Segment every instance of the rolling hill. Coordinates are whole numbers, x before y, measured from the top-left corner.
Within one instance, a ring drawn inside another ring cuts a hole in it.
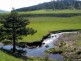
[[[49,9],[57,10],[68,9],[81,9],[81,1],[79,0],[61,0],[57,1],[54,1],[46,2],[36,5],[28,7],[23,7],[15,10],[20,11],[32,11],[36,10]]]
[[[0,13],[4,13],[9,11],[1,10],[0,8]]]

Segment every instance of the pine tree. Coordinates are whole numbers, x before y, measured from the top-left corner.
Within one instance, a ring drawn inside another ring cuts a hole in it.
[[[21,37],[24,36],[31,34],[32,36],[35,32],[36,34],[36,30],[35,30],[31,28],[26,27],[28,24],[29,26],[29,22],[30,23],[28,19],[24,19],[18,15],[18,13],[13,9],[10,14],[5,17],[2,18],[1,21],[0,21],[2,25],[0,27],[0,35],[1,33],[0,37],[1,36],[0,40],[12,40],[13,44],[13,54],[16,50],[16,41],[23,38]]]

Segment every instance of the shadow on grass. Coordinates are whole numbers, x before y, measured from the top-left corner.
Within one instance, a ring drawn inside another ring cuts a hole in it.
[[[57,14],[53,14],[49,13],[51,14],[22,14],[19,16],[24,17],[63,17],[61,18],[66,17],[67,18],[68,17],[81,16],[81,13],[67,13]]]
[[[28,57],[24,55],[26,52],[27,51],[20,50],[16,50],[15,54],[14,52],[13,54],[12,49],[11,50],[7,50],[2,48],[0,48],[1,51],[9,55],[13,56],[13,57],[22,59],[23,61],[32,60],[34,59]]]

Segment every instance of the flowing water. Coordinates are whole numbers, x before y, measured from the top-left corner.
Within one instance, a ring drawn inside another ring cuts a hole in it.
[[[28,48],[24,48],[22,49],[27,51],[28,52],[24,55],[28,56],[31,56],[44,58],[45,56],[45,50],[49,50],[48,49],[56,47],[55,45],[54,47],[54,43],[57,41],[58,37],[62,35],[62,34],[69,33],[77,33],[75,32],[64,32],[60,33],[52,34],[51,33],[50,38],[45,39],[42,43],[43,43],[41,47],[31,48],[32,49]],[[64,61],[64,59],[62,55],[58,54],[50,54],[48,55],[49,59],[54,60]],[[11,45],[6,45],[8,46],[3,46],[4,49],[10,50],[12,47]],[[20,49],[18,47],[15,48]],[[46,47],[47,46],[49,47]]]

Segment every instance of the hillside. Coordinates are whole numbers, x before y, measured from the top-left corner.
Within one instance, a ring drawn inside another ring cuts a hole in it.
[[[8,11],[2,10],[0,8],[0,13],[4,13]]]
[[[81,10],[34,10],[36,11],[31,11],[23,12],[19,12],[20,16],[27,17],[48,17],[46,16],[51,17],[68,17],[77,16],[81,15]]]
[[[81,15],[81,10],[37,10],[33,11],[29,11],[25,12],[20,12],[18,13],[23,15],[24,14],[65,14],[66,12],[66,14],[70,13],[68,14],[73,13],[78,13],[76,14],[80,13]]]
[[[33,41],[38,41],[45,35],[50,31],[62,30],[71,29],[80,29],[81,27],[80,28],[81,20],[80,22],[81,16],[81,10],[37,10],[33,11],[21,12],[19,12],[20,15],[24,17],[29,19],[31,24],[28,26],[37,30],[37,32],[34,36],[30,36],[24,37],[23,41],[25,42],[25,41],[29,42],[28,41],[30,42]]]
[[[45,9],[51,9],[55,10],[60,9],[58,10],[67,9],[81,9],[81,1],[77,0],[60,0],[58,1],[54,1],[46,2],[36,5],[28,7],[26,7],[20,8],[15,10],[20,11],[31,11]]]

